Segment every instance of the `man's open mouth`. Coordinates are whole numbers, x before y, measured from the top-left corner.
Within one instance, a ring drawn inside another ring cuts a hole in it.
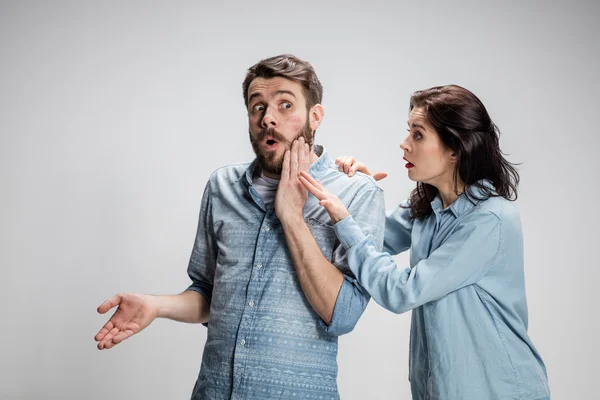
[[[277,148],[278,142],[279,141],[275,140],[272,136],[266,136],[263,143],[266,150],[271,151],[275,150]]]

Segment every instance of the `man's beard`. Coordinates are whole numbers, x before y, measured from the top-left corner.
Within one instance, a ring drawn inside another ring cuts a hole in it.
[[[262,171],[277,175],[281,175],[285,151],[280,156],[275,152],[266,152],[262,146],[262,142],[266,136],[271,136],[277,141],[280,146],[284,146],[284,150],[291,149],[293,141],[302,137],[304,138],[306,142],[312,149],[314,137],[314,133],[311,129],[308,120],[305,125],[295,138],[291,141],[286,140],[286,138],[272,127],[263,129],[254,140],[250,131],[249,132],[249,136],[254,152],[258,159],[259,166]]]

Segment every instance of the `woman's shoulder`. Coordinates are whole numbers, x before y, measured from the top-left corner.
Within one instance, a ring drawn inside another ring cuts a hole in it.
[[[519,212],[513,201],[511,201],[499,196],[494,196],[481,201],[473,208],[472,212],[475,222],[479,219],[483,220],[491,218],[491,216],[499,221],[499,226],[503,231],[516,233],[521,231],[521,222]]]

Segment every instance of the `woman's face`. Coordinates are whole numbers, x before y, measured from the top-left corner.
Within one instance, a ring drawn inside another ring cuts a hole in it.
[[[413,108],[410,113],[408,124],[408,137],[400,144],[400,148],[404,151],[404,158],[407,162],[408,176],[411,180],[430,184],[438,188],[453,183],[453,178],[455,166],[455,158],[453,152],[444,146],[437,133],[427,121],[423,108]]]

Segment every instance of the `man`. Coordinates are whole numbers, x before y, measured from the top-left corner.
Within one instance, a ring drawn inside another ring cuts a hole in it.
[[[261,61],[249,69],[243,84],[244,99],[248,110],[250,140],[257,157],[252,163],[229,166],[218,169],[210,177],[203,196],[196,239],[187,271],[193,284],[180,295],[154,296],[135,294],[119,294],[103,303],[97,311],[104,313],[119,304],[117,311],[96,337],[99,349],[107,349],[145,328],[158,316],[186,322],[204,323],[208,329],[200,372],[192,394],[192,399],[337,399],[337,336],[352,331],[370,299],[348,269],[345,251],[338,241],[330,219],[314,197],[309,197],[298,177],[300,170],[307,170],[329,190],[341,197],[366,233],[371,234],[381,243],[383,239],[384,207],[382,191],[371,178],[361,174],[351,178],[340,172],[322,147],[313,144],[314,135],[323,118],[322,87],[311,65],[290,55],[282,55]]]

